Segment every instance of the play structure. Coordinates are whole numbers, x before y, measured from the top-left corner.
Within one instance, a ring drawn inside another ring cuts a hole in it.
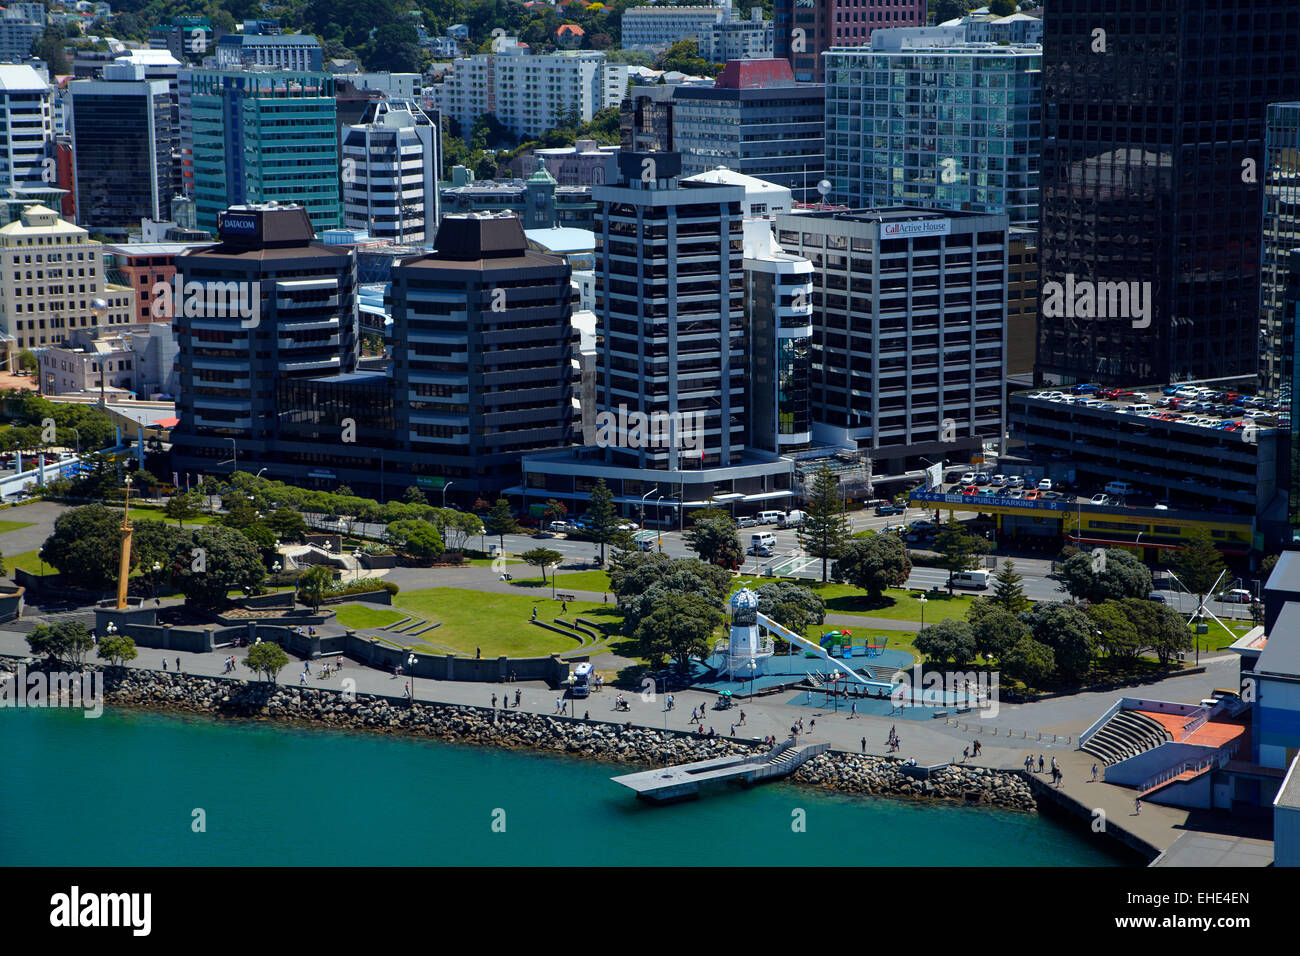
[[[809,657],[820,657],[848,678],[876,690],[890,691],[892,684],[867,678],[840,661],[845,657],[860,656],[878,656],[884,649],[885,643],[853,645],[851,631],[842,630],[820,637],[820,643],[805,638],[758,612],[758,595],[746,587],[735,593],[730,600],[731,624],[728,641],[719,641],[713,652],[719,658],[718,672],[728,678],[741,681],[764,674],[768,663],[774,655],[774,636],[803,649]]]
[[[823,634],[819,641],[820,645],[831,657],[848,658],[859,656],[870,658],[879,657],[886,647],[887,637],[882,637],[879,644],[869,643],[854,644],[851,630],[847,629],[836,630]],[[805,651],[806,657],[820,657],[826,655]]]

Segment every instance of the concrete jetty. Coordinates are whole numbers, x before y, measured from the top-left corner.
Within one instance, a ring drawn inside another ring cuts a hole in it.
[[[813,756],[828,750],[829,742],[791,739],[779,744],[768,752],[754,755],[735,755],[617,776],[610,779],[635,791],[638,797],[657,802],[667,802],[696,796],[703,785],[732,781],[739,781],[748,784],[787,776]]]

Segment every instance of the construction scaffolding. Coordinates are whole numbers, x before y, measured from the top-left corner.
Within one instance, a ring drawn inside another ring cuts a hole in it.
[[[859,453],[840,452],[832,455],[803,459],[796,462],[795,471],[795,489],[800,502],[805,503],[809,500],[815,476],[823,467],[829,467],[838,479],[840,490],[846,501],[862,501],[874,499],[872,461],[870,457]]]

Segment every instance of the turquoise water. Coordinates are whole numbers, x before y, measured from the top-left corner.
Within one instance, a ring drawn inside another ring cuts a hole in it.
[[[955,806],[830,795],[787,784],[714,791],[695,801],[667,806],[646,805],[609,779],[618,767],[567,758],[357,733],[292,729],[264,722],[228,722],[115,709],[94,720],[64,710],[0,710],[6,769],[0,777],[0,816],[6,831],[0,842],[0,865],[354,866],[359,865],[956,865],[1114,865],[1116,861],[1096,840],[1036,815]],[[204,811],[207,832],[193,832],[194,810]],[[806,832],[791,828],[802,809]]]

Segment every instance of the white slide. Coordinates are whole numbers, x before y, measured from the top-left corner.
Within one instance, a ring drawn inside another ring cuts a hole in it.
[[[839,660],[830,656],[826,648],[792,631],[760,613],[756,615],[758,625],[781,637],[790,643],[808,649],[855,680],[869,687],[879,689],[892,690],[894,685],[888,682],[867,679]]]

